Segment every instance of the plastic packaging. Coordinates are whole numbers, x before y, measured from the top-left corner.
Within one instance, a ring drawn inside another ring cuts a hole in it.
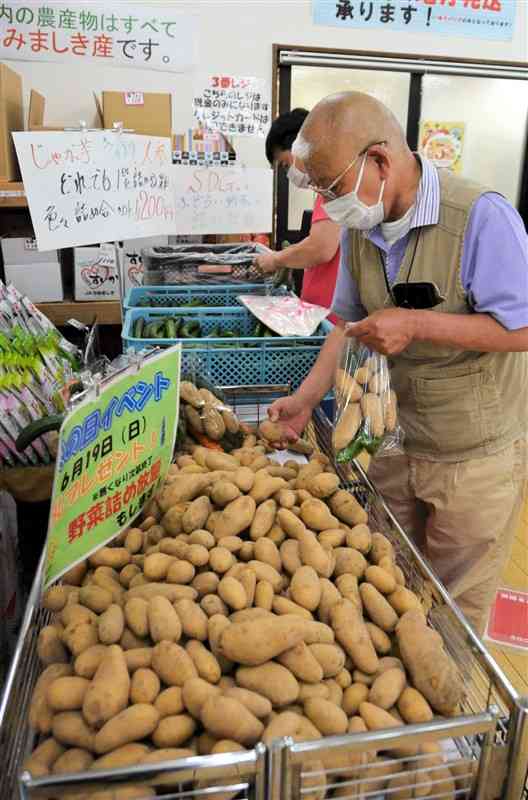
[[[225,244],[162,246],[141,250],[144,270],[144,285],[211,283],[263,282],[264,278],[254,264],[256,256],[270,252],[268,248],[259,243],[250,242],[237,244]]]
[[[398,422],[396,393],[391,388],[390,375],[387,359],[384,355],[371,351],[363,345],[357,345],[355,340],[347,339],[335,378],[336,414],[333,441],[335,456],[338,463],[347,463],[358,457],[364,450],[372,456],[402,455],[404,434]]]
[[[329,309],[303,301],[295,296],[277,297],[267,296],[239,295],[238,299],[248,310],[270,329],[281,336],[301,336],[305,337],[313,335],[321,323],[329,315]]]

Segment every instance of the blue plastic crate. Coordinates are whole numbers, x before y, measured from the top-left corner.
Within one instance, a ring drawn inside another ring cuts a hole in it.
[[[196,367],[204,371],[215,384],[222,386],[264,384],[269,385],[290,384],[294,390],[304,379],[315,362],[325,338],[333,327],[324,320],[313,337],[270,337],[256,338],[251,336],[257,320],[247,309],[233,307],[225,309],[192,309],[179,312],[171,308],[171,315],[183,317],[187,320],[198,320],[202,327],[202,336],[206,336],[217,325],[238,329],[242,336],[238,339],[221,338],[177,339],[137,339],[132,336],[134,321],[142,317],[148,322],[167,314],[166,309],[131,309],[126,313],[122,336],[125,350],[130,349],[138,351],[150,346],[169,346],[179,342],[183,344],[182,370]]]
[[[236,296],[243,294],[280,296],[290,294],[289,290],[283,286],[275,288],[259,283],[229,285],[225,284],[211,285],[206,286],[198,284],[165,286],[148,286],[132,288],[128,291],[124,300],[124,310],[127,311],[133,308],[176,308],[194,301],[200,301],[200,307],[216,307],[241,306]],[[145,298],[149,299],[148,305],[140,306],[141,301]]]

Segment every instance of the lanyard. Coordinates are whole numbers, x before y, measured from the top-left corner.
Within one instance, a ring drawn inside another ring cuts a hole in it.
[[[390,285],[382,250],[376,246],[387,290],[388,294],[394,305],[397,305],[392,289]],[[415,239],[414,248],[410,264],[405,282],[408,285],[413,267],[422,230],[420,227]]]

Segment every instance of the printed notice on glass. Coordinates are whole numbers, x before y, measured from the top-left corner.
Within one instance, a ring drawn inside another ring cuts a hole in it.
[[[174,198],[170,185],[171,165],[171,144],[168,138],[144,136],[106,131],[83,132],[22,132],[13,134],[34,230],[40,251],[169,233],[173,232],[174,214]]]
[[[205,130],[221,132],[225,135],[250,136],[265,137],[271,121],[271,105],[268,85],[264,80],[253,77],[239,77],[218,74],[203,79],[204,88],[200,88],[193,100],[194,115]]]
[[[218,234],[268,232],[272,230],[272,208],[273,172],[267,168],[173,166],[172,179],[174,190],[175,219],[172,228],[172,234]]]

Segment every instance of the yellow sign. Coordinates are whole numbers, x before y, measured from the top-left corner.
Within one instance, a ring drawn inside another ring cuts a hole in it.
[[[431,161],[439,168],[448,169],[456,174],[460,174],[462,169],[462,156],[465,131],[465,123],[461,122],[430,121],[425,120],[421,126],[419,152]]]

